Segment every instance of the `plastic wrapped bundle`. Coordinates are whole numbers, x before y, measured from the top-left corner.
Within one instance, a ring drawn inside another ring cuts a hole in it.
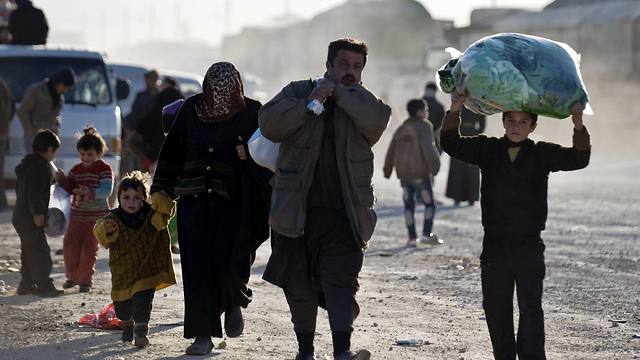
[[[477,113],[487,115],[508,111],[523,111],[556,118],[565,118],[569,116],[571,105],[578,101],[586,105],[589,99],[578,68],[579,55],[566,44],[535,36],[511,33],[505,33],[486,37],[474,43],[459,57],[452,59],[438,71],[437,78],[441,88],[445,92],[450,93],[457,89],[461,91],[466,88],[468,95],[464,106]]]
[[[51,237],[63,236],[68,226],[71,207],[71,201],[70,196],[64,189],[57,185],[52,185],[47,218],[47,223],[44,230],[47,235]]]

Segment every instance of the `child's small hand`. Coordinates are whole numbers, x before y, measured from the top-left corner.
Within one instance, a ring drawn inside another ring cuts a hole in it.
[[[582,117],[585,107],[582,103],[578,101],[572,105],[570,109],[573,123],[574,123],[574,128],[579,131],[582,130],[583,126],[583,121]]]
[[[45,216],[43,215],[34,215],[33,219],[36,226],[37,227],[44,227],[45,223]]]
[[[235,148],[239,159],[242,160],[246,160],[248,159],[247,152],[240,136],[239,135],[238,139],[240,142]]]
[[[105,223],[105,227],[107,234],[111,234],[118,230],[118,226],[116,222],[113,220],[105,220],[104,225]]]
[[[61,184],[64,183],[66,177],[64,172],[62,169],[58,169],[54,174],[54,178],[57,184]]]

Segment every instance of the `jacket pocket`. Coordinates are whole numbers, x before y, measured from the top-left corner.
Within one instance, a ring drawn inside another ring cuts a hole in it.
[[[355,191],[358,202],[362,207],[372,208],[376,201],[375,195],[373,190],[373,186],[371,182],[371,176],[355,176],[354,180],[356,187]]]
[[[300,172],[290,173],[282,170],[278,167],[275,174],[274,189],[277,190],[296,192],[301,190],[302,185],[302,181],[300,178]]]

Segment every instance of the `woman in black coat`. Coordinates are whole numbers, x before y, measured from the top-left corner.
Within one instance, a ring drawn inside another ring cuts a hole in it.
[[[185,302],[184,337],[196,339],[186,350],[186,354],[197,355],[206,354],[214,348],[210,337],[222,337],[221,314],[225,312],[225,331],[228,338],[241,335],[244,326],[240,307],[246,307],[251,300],[251,290],[247,288],[253,254],[259,245],[268,238],[268,205],[270,172],[256,165],[249,156],[245,143],[258,127],[257,113],[262,104],[244,96],[240,75],[231,63],[221,62],[212,65],[205,76],[202,93],[188,98],[180,109],[160,151],[151,192],[162,192],[178,197],[177,215],[180,252]]]

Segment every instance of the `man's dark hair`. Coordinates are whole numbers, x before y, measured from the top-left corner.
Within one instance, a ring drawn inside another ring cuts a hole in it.
[[[51,146],[55,152],[60,146],[60,141],[57,135],[50,130],[46,129],[44,130],[40,130],[35,136],[32,143],[32,149],[34,153],[43,153],[47,151]]]
[[[79,137],[78,141],[76,146],[78,151],[83,150],[87,151],[94,149],[98,155],[102,155],[106,151],[108,150],[107,145],[104,139],[97,131],[94,126],[87,126],[83,131],[83,135]]]
[[[333,65],[333,61],[337,56],[339,50],[346,50],[353,51],[359,53],[363,55],[363,67],[366,63],[368,53],[368,49],[367,44],[363,41],[351,38],[343,38],[330,42],[328,49],[327,61]]]
[[[538,114],[527,112],[526,112],[531,121],[531,125],[535,125],[537,122],[538,118]],[[502,119],[504,122],[504,117],[506,112],[503,112],[502,115]]]
[[[418,110],[427,110],[427,102],[422,99],[411,99],[407,104],[407,110],[410,116],[415,116]]]
[[[159,77],[159,75],[157,71],[153,69],[150,70],[144,73],[144,78],[153,78],[158,79]]]

